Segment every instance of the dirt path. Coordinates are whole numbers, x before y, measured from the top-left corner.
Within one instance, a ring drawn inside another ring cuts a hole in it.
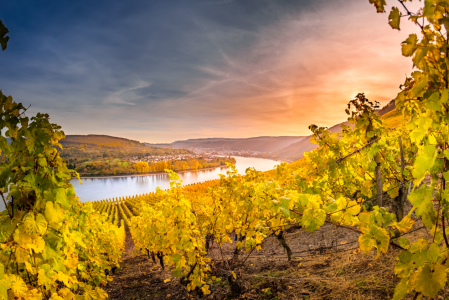
[[[129,232],[127,230],[125,249],[121,265],[121,269],[118,269],[113,276],[113,280],[105,287],[110,299],[165,299],[169,298],[174,299],[186,299],[186,293],[181,289],[182,294],[173,292],[173,286],[180,286],[174,282],[164,283],[164,280],[171,277],[170,272],[161,270],[160,266],[153,263],[152,259],[138,253],[136,256],[134,243]]]

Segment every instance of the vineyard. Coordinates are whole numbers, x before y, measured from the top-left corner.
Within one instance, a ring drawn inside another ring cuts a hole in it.
[[[42,113],[28,119],[25,106],[0,92],[0,128],[5,136],[0,136],[0,196],[6,208],[0,215],[0,299],[79,299],[132,298],[284,299],[431,299],[448,297],[449,245],[447,222],[449,215],[449,190],[445,183],[449,180],[449,0],[426,0],[423,9],[413,14],[402,0],[389,14],[389,25],[397,30],[404,15],[416,25],[421,35],[411,34],[402,45],[402,55],[412,58],[415,70],[406,80],[395,100],[396,109],[382,118],[377,115],[378,103],[370,101],[360,92],[348,104],[346,111],[351,126],[343,126],[341,132],[332,134],[323,127],[310,126],[317,149],[306,154],[304,158],[291,164],[282,163],[274,170],[262,173],[248,167],[245,174],[238,174],[234,165],[218,180],[183,187],[178,175],[167,169],[171,188],[148,194],[116,198],[81,204],[69,182],[72,176],[79,177],[58,153],[64,133]],[[385,0],[369,0],[380,14],[385,11]],[[6,49],[6,41],[2,38],[2,48]]]

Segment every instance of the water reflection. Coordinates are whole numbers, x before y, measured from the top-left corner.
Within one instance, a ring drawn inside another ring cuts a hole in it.
[[[92,201],[110,198],[121,197],[130,195],[141,194],[155,191],[156,187],[161,187],[163,190],[169,188],[169,178],[167,174],[153,174],[155,175],[137,176],[130,176],[103,178],[82,178],[82,186],[79,181],[75,179],[71,181],[77,194],[82,202]],[[217,168],[184,172],[179,172],[180,177],[184,185],[200,182],[204,182],[210,180],[219,179],[219,174],[225,174],[228,169],[226,166]],[[258,158],[236,157],[236,166],[239,173],[243,174],[248,167],[252,167],[259,171],[266,171],[273,168],[281,162],[271,160]],[[0,203],[0,211],[4,209],[3,203]]]
[[[141,194],[155,191],[156,187],[161,187],[163,190],[169,188],[169,178],[167,174],[153,174],[155,175],[137,176],[130,176],[106,178],[86,178],[82,179],[82,185],[76,180],[72,180],[75,190],[81,201],[92,201],[109,198],[126,196],[130,195]],[[227,167],[218,167],[220,168],[183,172],[179,172],[180,177],[184,185],[211,180],[218,179],[220,174],[225,174],[228,169]],[[265,171],[273,168],[280,162],[272,160],[257,158],[236,157],[236,168],[242,175],[248,167],[253,167],[259,171]]]

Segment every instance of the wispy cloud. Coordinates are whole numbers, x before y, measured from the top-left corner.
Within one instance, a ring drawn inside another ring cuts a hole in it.
[[[369,98],[385,104],[397,94],[399,85],[412,67],[410,60],[400,55],[400,44],[414,28],[405,24],[401,32],[394,31],[387,25],[387,14],[377,14],[368,1],[348,0],[288,1],[284,0],[150,1],[78,1],[66,6],[54,0],[44,5],[24,0],[0,3],[1,18],[9,28],[11,38],[7,51],[0,53],[0,81],[3,92],[13,95],[17,101],[32,105],[30,112],[49,112],[54,122],[61,124],[67,134],[103,133],[154,142],[167,142],[183,138],[217,136],[241,137],[263,135],[307,135],[310,123],[329,126],[345,120],[344,105],[359,92],[365,92]]]
[[[137,97],[136,96],[136,91],[150,86],[152,84],[148,82],[141,81],[135,85],[127,88],[125,88],[111,94],[111,95],[104,99],[102,103],[105,105],[112,104],[125,105],[129,105],[133,106],[137,104],[133,102],[132,101],[143,98],[141,97],[143,96]]]

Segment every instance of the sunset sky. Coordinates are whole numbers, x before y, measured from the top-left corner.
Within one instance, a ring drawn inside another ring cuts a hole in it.
[[[49,112],[52,122],[61,125],[66,134],[105,134],[133,139],[143,142],[170,142],[189,138],[309,135],[308,126],[313,123],[322,126],[330,126],[346,120],[345,105],[359,92],[365,92],[368,98],[384,105],[396,96],[400,85],[412,69],[412,59],[401,57],[400,44],[409,34],[419,30],[402,18],[403,28],[399,33],[388,25],[388,14],[377,14],[375,8],[366,0],[149,0],[122,1],[102,0],[89,1],[2,0],[0,4],[0,18],[9,30],[10,39],[7,50],[0,53],[0,90],[27,106],[31,104],[28,117],[38,112]]]

